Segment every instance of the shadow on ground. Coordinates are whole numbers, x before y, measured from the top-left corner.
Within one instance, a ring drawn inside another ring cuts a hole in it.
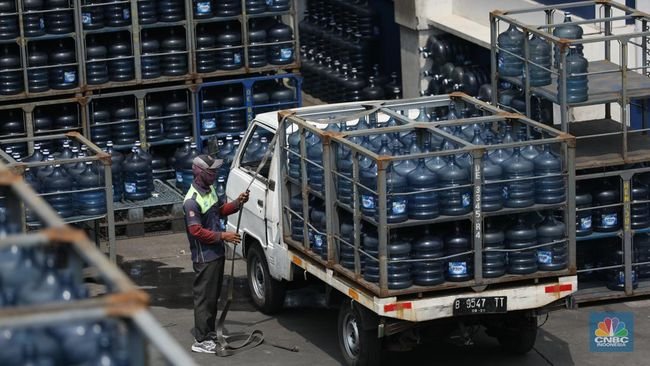
[[[150,305],[173,309],[193,309],[192,288],[194,273],[184,268],[173,266],[157,260],[140,260],[125,261],[117,260],[121,269],[130,277],[133,282],[150,295],[151,299]],[[230,307],[231,311],[256,311],[250,300],[246,279],[234,277],[233,300]],[[230,277],[228,272],[224,277],[221,299],[219,309],[223,308],[227,294],[227,282]],[[230,267],[226,266],[226,271]]]

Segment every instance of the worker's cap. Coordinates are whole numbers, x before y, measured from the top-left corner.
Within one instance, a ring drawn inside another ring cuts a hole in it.
[[[202,169],[215,170],[221,167],[223,163],[223,159],[215,159],[208,155],[203,154],[198,156],[193,159],[193,164]]]

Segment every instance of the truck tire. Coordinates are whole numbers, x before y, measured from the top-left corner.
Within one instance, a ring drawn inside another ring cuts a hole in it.
[[[509,317],[505,322],[506,326],[498,332],[497,338],[503,350],[508,353],[516,355],[523,355],[532,350],[536,342],[537,330],[537,316],[532,316],[520,315],[515,317]]]
[[[259,245],[252,245],[248,251],[247,256],[247,277],[250,293],[255,306],[264,314],[271,314],[279,312],[282,308],[285,296],[285,284],[281,281],[276,280],[271,277],[265,255],[263,251]]]
[[[337,329],[339,341],[339,345],[346,365],[351,366],[371,366],[380,364],[381,354],[381,340],[377,336],[377,324],[367,324],[363,322],[372,322],[375,317],[366,317],[362,316],[361,311],[366,311],[361,306],[351,303],[347,298],[342,304],[339,310]]]

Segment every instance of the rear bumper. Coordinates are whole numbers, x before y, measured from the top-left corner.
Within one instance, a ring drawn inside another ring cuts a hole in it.
[[[507,296],[507,311],[529,310],[542,308],[568,296],[577,290],[577,276],[568,276],[560,277],[555,280],[536,285],[517,286],[479,292],[467,291],[457,294],[441,296],[434,296],[412,301],[395,302],[396,298],[380,299],[375,298],[372,310],[381,316],[416,322],[420,322],[451,317],[453,316],[453,305],[455,300],[459,298],[493,296]]]

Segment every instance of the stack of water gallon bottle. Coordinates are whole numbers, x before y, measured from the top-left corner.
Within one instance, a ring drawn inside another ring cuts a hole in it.
[[[480,64],[480,60],[485,60],[487,56],[486,51],[472,45],[467,41],[449,34],[433,35],[428,38],[425,46],[418,49],[427,62],[421,77],[421,95],[436,95],[449,93],[455,91],[461,91],[469,95],[475,96],[484,101],[489,102],[491,98],[491,87],[489,73],[489,65]]]
[[[0,184],[0,365],[135,365],[144,363],[146,347],[133,347],[143,342],[142,330],[130,316],[147,311],[147,297],[118,269],[108,262],[84,236],[66,227],[50,227],[56,224],[56,213],[45,205],[39,204],[39,197],[20,180],[4,178]],[[42,231],[24,234],[21,216],[12,211],[22,204],[37,207],[39,217],[47,228]],[[153,322],[147,326],[149,331],[168,337],[159,325]],[[59,181],[65,171],[54,166],[51,181]],[[84,268],[94,268],[98,277],[90,279],[83,273]],[[0,166],[0,173],[6,178],[12,173]]]
[[[562,61],[561,52],[558,46],[552,47],[550,42],[537,34],[533,34],[528,40],[529,58],[525,58],[525,36],[523,32],[511,23],[507,30],[499,34],[497,41],[499,51],[497,60],[499,77],[510,82],[502,83],[499,93],[499,104],[521,110],[525,110],[525,101],[517,103],[513,99],[521,100],[523,82],[527,77],[530,87],[542,87],[550,85],[555,81],[557,88],[557,97],[560,101],[563,84],[557,82],[560,65]],[[583,45],[576,45],[568,48],[563,66],[567,75],[566,82],[566,98],[567,104],[588,101],[588,79],[586,74],[588,70],[588,62],[583,53]],[[570,12],[565,12],[563,23],[557,25],[553,30],[553,36],[569,40],[582,39],[583,30],[579,24],[565,24],[572,22]],[[528,75],[524,64],[528,64]]]
[[[304,90],[311,95],[329,103],[364,100],[396,99],[401,97],[401,84],[396,73],[391,73],[390,77],[380,68],[376,61],[379,57],[380,26],[371,5],[365,0],[346,1],[336,0],[308,0],[304,18],[299,25],[301,40],[301,72],[304,77]]]
[[[10,155],[14,161],[8,163],[17,164],[23,167],[23,175],[25,180],[32,188],[36,192],[42,195],[45,200],[56,212],[59,216],[68,219],[72,218],[82,220],[91,217],[98,217],[106,214],[107,208],[104,165],[94,151],[77,139],[76,138],[47,140],[47,148],[43,148],[38,141],[34,143],[33,154],[23,157],[17,153],[13,153],[9,148],[4,151]],[[26,218],[28,222],[38,222],[38,217],[32,210],[26,209]]]
[[[288,160],[287,169],[290,197],[288,211],[291,215],[291,237],[297,246],[307,247],[322,260],[338,261],[342,268],[357,271],[355,256],[359,257],[358,273],[369,283],[380,283],[379,244],[382,235],[387,239],[387,285],[390,290],[405,289],[414,286],[432,286],[447,282],[460,282],[459,287],[474,279],[474,241],[482,240],[482,278],[493,279],[507,275],[540,275],[568,270],[568,234],[573,225],[566,226],[567,182],[568,156],[562,152],[566,142],[554,129],[540,130],[523,120],[494,117],[485,123],[486,110],[478,111],[467,96],[465,100],[419,106],[390,106],[391,111],[372,112],[352,120],[330,123],[325,119],[318,122],[322,130],[304,128],[298,123],[288,126],[287,150]],[[329,178],[324,166],[322,135],[328,132],[343,133],[349,145],[338,141],[339,137],[331,137],[335,164]],[[336,201],[337,228],[327,228],[329,199]],[[335,198],[326,196],[325,182],[333,178]],[[473,118],[460,119],[459,109]],[[354,244],[357,233],[360,239],[358,254]],[[362,219],[354,226],[355,211]],[[303,138],[306,152],[299,150]],[[328,243],[334,243],[337,247],[329,251]],[[306,195],[301,194],[300,186],[307,189]]]

